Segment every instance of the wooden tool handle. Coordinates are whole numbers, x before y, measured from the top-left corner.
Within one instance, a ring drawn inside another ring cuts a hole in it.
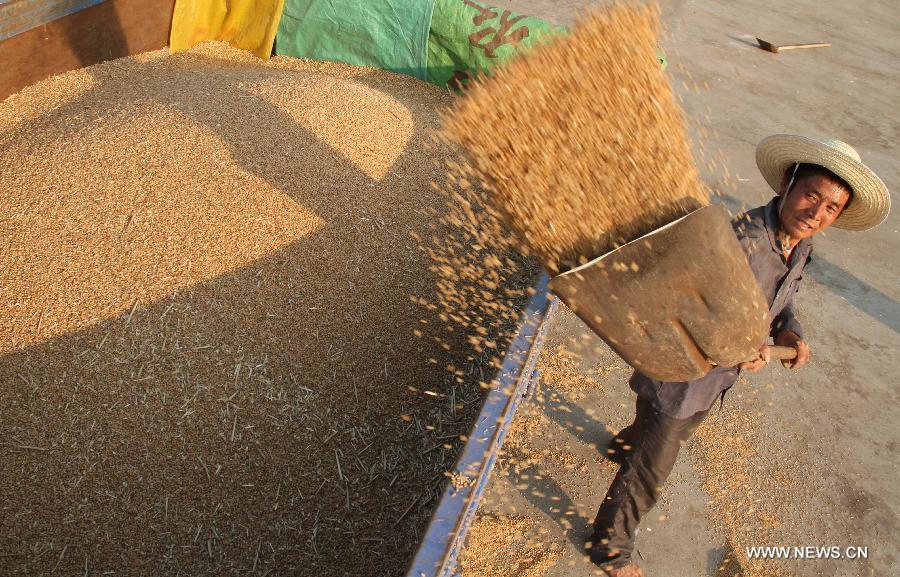
[[[792,347],[773,345],[769,345],[770,361],[783,360],[791,360],[797,358],[797,351]],[[747,358],[745,362],[754,362],[758,357]],[[713,361],[709,361],[714,365]]]
[[[829,43],[809,43],[807,44],[802,44],[784,45],[778,46],[778,51],[796,49],[812,48],[825,47],[829,47],[832,45]]]
[[[769,346],[770,360],[791,360],[797,358],[797,352],[796,348],[783,346],[772,345]]]
[[[797,357],[797,352],[795,348],[791,347],[773,345],[769,345],[770,361],[783,360],[791,360]],[[753,362],[757,357],[746,359],[746,362]]]

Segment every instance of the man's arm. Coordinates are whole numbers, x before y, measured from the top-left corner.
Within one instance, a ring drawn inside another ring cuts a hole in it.
[[[802,327],[796,317],[792,301],[794,296],[791,295],[790,299],[782,311],[773,321],[771,327],[770,336],[776,338],[778,334],[787,331],[792,332],[802,339]]]
[[[798,368],[808,363],[810,355],[810,350],[808,346],[802,339],[802,329],[794,313],[792,303],[789,302],[772,323],[770,335],[774,337],[774,345],[794,348],[797,352],[797,356],[791,360],[782,360],[782,364],[788,368]],[[770,360],[770,353],[768,345],[763,345],[760,349],[758,358],[752,361],[741,363],[737,366],[743,371],[756,372],[765,366]]]
[[[757,244],[765,239],[764,232],[757,227],[750,226],[752,210],[732,219],[732,225],[743,250],[751,264],[754,258],[754,253],[757,249]],[[758,352],[758,358],[751,361],[742,362],[737,365],[739,370],[744,371],[755,372],[763,368],[770,360],[769,350],[767,344],[763,344]],[[753,209],[757,211],[761,209]]]
[[[800,368],[809,362],[810,350],[808,346],[802,339],[802,328],[796,317],[792,301],[794,295],[791,295],[788,302],[782,311],[773,321],[770,335],[774,337],[774,345],[790,347],[797,350],[797,358],[790,360],[782,360],[783,367],[792,368]]]

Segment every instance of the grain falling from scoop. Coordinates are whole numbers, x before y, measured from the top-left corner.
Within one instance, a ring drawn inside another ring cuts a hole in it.
[[[581,17],[570,35],[533,50],[474,86],[445,118],[444,134],[464,147],[479,177],[488,183],[493,193],[491,202],[524,249],[535,255],[552,275],[603,254],[614,247],[634,239],[709,203],[709,194],[698,177],[678,106],[657,58],[658,7],[628,7],[619,5],[605,10],[594,10]]]

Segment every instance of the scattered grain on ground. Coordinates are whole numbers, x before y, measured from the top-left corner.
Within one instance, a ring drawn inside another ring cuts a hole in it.
[[[724,532],[731,545],[732,553],[719,562],[723,571],[740,570],[745,577],[780,577],[784,575],[772,561],[751,559],[741,553],[748,547],[770,542],[777,534],[774,530],[782,526],[784,501],[767,501],[759,488],[760,476],[775,475],[769,482],[778,482],[778,469],[767,470],[760,461],[759,446],[755,439],[758,428],[757,419],[746,413],[730,410],[728,415],[724,417],[718,414],[710,415],[697,431],[692,446],[699,457],[701,477],[704,491],[709,495],[712,507],[717,514],[711,518]]]
[[[523,516],[485,515],[478,517],[471,527],[466,540],[466,548],[461,561],[461,576],[466,577],[542,577],[556,562],[561,553],[561,546],[545,539],[536,539],[538,523],[533,519]]]
[[[543,384],[560,391],[569,392],[576,392],[585,389],[594,389],[602,392],[603,386],[598,379],[585,375],[579,368],[579,356],[562,345],[558,345],[554,349],[542,352],[538,362],[538,366]]]

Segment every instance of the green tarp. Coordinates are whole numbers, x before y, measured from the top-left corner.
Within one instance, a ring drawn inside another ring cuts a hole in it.
[[[285,0],[283,12],[276,37],[275,53],[375,67],[410,75],[423,80],[427,80],[427,44],[434,0]]]
[[[275,53],[380,68],[410,75],[437,85],[460,89],[474,76],[504,62],[516,53],[566,31],[565,27],[553,25],[539,18],[522,15],[500,8],[495,8],[470,0],[286,0],[275,43]],[[660,61],[665,67],[665,60],[660,50]]]

